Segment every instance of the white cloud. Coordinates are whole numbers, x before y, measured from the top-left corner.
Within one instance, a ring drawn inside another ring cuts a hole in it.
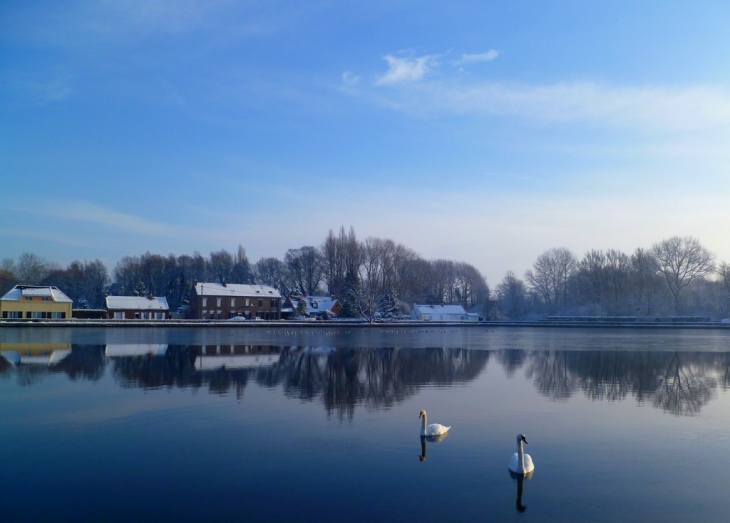
[[[386,55],[383,59],[388,62],[388,71],[377,79],[376,85],[389,85],[401,83],[409,83],[416,82],[424,78],[429,71],[435,66],[435,57],[430,55],[423,56],[411,59],[409,58],[400,58],[390,55]]]
[[[458,65],[472,63],[488,62],[494,60],[499,56],[499,52],[495,48],[484,53],[476,54],[462,54],[461,58],[455,62]]]

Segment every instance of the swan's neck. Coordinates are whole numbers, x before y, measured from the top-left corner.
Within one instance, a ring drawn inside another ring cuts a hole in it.
[[[425,413],[422,417],[422,427],[421,431],[422,435],[426,435],[427,420],[426,415]]]
[[[523,442],[521,439],[518,443],[518,466],[519,472],[524,472],[525,468],[524,461],[524,453]]]

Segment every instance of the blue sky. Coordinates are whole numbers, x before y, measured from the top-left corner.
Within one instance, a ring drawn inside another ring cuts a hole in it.
[[[263,256],[282,256],[288,248],[321,244],[329,229],[353,226],[360,239],[375,235],[403,243],[427,258],[446,258],[473,263],[495,286],[509,269],[520,276],[546,248],[567,247],[580,257],[588,250],[615,248],[630,252],[674,235],[694,235],[721,260],[730,261],[727,231],[730,220],[730,3],[723,1],[406,1],[115,1],[87,2],[3,2],[0,9],[0,257],[16,257],[27,250],[64,265],[75,259],[102,259],[111,270],[123,255],[207,252],[244,246],[252,262]]]

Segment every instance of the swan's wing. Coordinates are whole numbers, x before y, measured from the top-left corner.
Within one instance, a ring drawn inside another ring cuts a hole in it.
[[[510,470],[517,473],[519,472],[518,459],[518,454],[514,453],[511,458],[509,464],[509,470]]]
[[[524,458],[525,472],[528,473],[534,470],[534,465],[530,455],[525,453]]]
[[[429,424],[427,428],[427,434],[432,436],[434,435],[438,435],[446,433],[451,427],[447,427],[440,424],[435,423],[433,424]]]

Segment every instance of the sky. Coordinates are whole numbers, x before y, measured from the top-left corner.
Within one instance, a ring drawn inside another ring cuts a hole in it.
[[[330,230],[353,227],[360,241],[372,235],[402,243],[428,259],[443,258],[471,263],[495,286],[509,269],[520,277],[547,248],[566,247],[580,259],[589,249],[619,249],[628,253],[676,235],[697,237],[721,261],[730,261],[730,30],[730,1],[451,0],[447,2],[397,0],[341,1],[141,0],[0,2],[0,258],[15,258],[28,251],[65,266],[73,260],[101,259],[111,271],[121,257],[149,253],[178,255],[245,248],[251,262],[306,245],[320,246]]]

